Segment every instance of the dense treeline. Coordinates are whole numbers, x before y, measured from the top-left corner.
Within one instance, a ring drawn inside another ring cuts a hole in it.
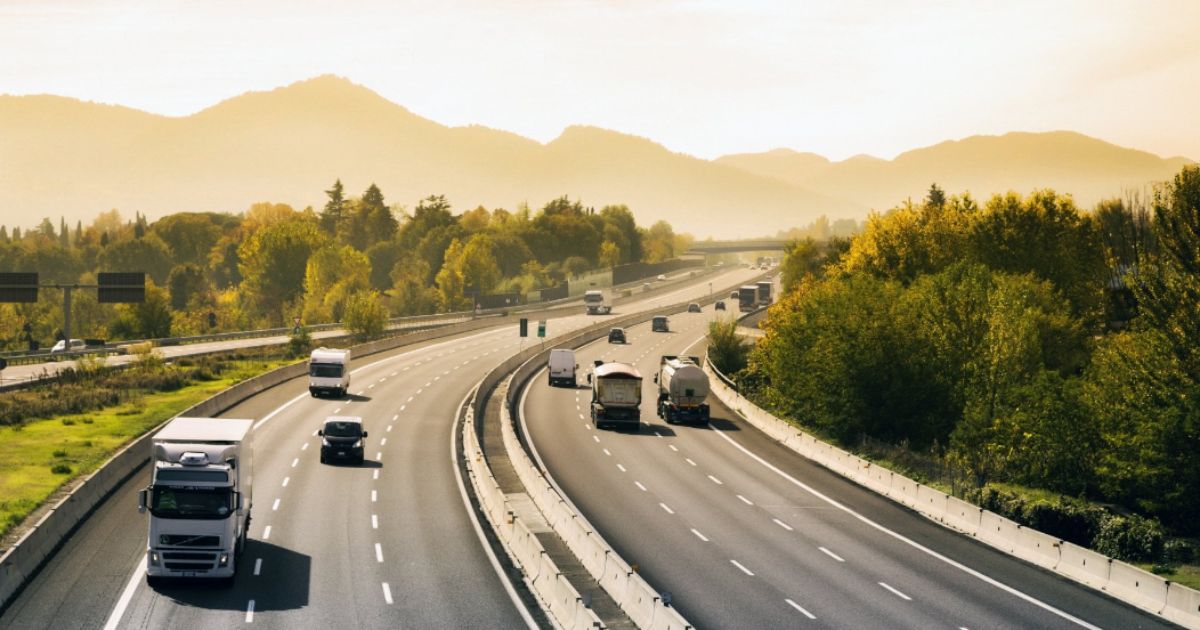
[[[668,260],[687,246],[687,239],[661,221],[647,228],[639,227],[629,209],[621,204],[594,210],[565,197],[551,201],[536,213],[523,206],[514,211],[479,207],[457,215],[442,195],[422,199],[410,213],[400,206],[388,206],[380,189],[372,184],[359,198],[347,197],[340,179],[326,192],[325,206],[298,211],[284,204],[257,203],[241,214],[177,213],[151,223],[139,214],[128,222],[115,209],[102,214],[88,226],[44,220],[34,229],[0,227],[0,271],[39,271],[42,282],[94,284],[97,271],[147,271],[150,283],[145,304],[101,305],[92,291],[76,291],[73,297],[72,336],[117,339],[160,337],[290,325],[295,316],[306,323],[347,322],[368,333],[386,317],[470,309],[473,295],[507,292],[525,293],[557,285],[584,271],[638,261]],[[61,292],[43,289],[38,304],[0,304],[0,346],[7,349],[23,348],[29,336],[45,345],[62,333]]]
[[[784,272],[791,289],[766,317],[766,338],[753,349],[739,379],[770,407],[847,445],[883,441],[927,454],[949,470],[957,493],[981,498],[996,508],[1006,486],[1035,488],[1115,506],[1142,533],[1132,536],[1145,554],[1121,547],[1126,557],[1155,557],[1155,518],[1182,535],[1200,535],[1200,168],[1190,165],[1148,197],[1103,202],[1092,213],[1079,210],[1069,197],[1049,191],[995,196],[981,206],[967,195],[948,197],[934,185],[925,201],[873,215],[846,248],[820,248],[801,240],[790,249]],[[1097,544],[1113,521],[1087,518],[1084,537]]]

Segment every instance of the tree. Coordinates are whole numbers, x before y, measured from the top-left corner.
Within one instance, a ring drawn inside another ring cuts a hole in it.
[[[294,219],[271,224],[255,232],[238,247],[239,271],[243,278],[242,290],[260,314],[265,314],[270,322],[280,325],[283,321],[282,306],[302,296],[306,269],[309,257],[328,242],[328,237],[321,232],[314,222],[301,219]]]
[[[446,228],[457,225],[456,219],[451,213],[451,206],[444,196],[439,195],[431,196],[419,202],[412,215],[399,230],[399,241],[402,247],[406,249],[416,248],[430,232],[438,228]],[[438,256],[438,264],[434,267],[440,267],[442,257]]]
[[[175,264],[190,263],[205,265],[211,251],[224,234],[237,228],[241,222],[237,217],[212,213],[176,213],[162,218],[150,226],[150,232],[160,237],[168,247]]]
[[[320,215],[320,228],[331,237],[337,237],[344,218],[345,201],[344,196],[344,188],[339,177],[331,189],[324,191],[329,198]]]
[[[167,286],[170,296],[170,304],[173,309],[180,311],[186,309],[191,302],[207,293],[209,289],[203,270],[200,266],[193,263],[184,263],[173,268],[168,277]]]
[[[146,339],[167,337],[171,336],[173,315],[171,311],[167,292],[151,283],[147,283],[144,303],[117,305],[118,317],[110,326],[110,335],[115,338],[135,338]]]
[[[400,316],[425,314],[434,312],[438,304],[438,292],[426,284],[429,273],[428,264],[410,252],[404,255],[395,263],[390,275],[393,282],[390,300],[391,311]]]
[[[71,246],[69,229],[65,222],[65,218],[60,216],[59,243],[62,248],[68,248]]]
[[[305,322],[323,322],[340,321],[344,316],[344,308],[349,297],[370,287],[370,264],[367,256],[349,246],[337,246],[330,244],[319,249],[309,257],[305,271],[303,317]]]
[[[731,377],[746,367],[749,346],[737,332],[737,319],[732,317],[724,319],[715,319],[709,322],[707,335],[708,355],[719,371],[727,376]]]
[[[793,241],[785,245],[784,258],[781,271],[782,290],[788,292],[807,276],[814,276],[818,277],[822,275],[824,256],[816,241],[809,237],[802,240]]]
[[[456,262],[462,259],[463,245],[456,237],[446,250],[444,258],[445,262],[436,275],[436,283],[442,308],[447,311],[465,310],[470,307],[469,301],[465,299],[463,292],[465,285],[461,270]]]
[[[661,262],[675,257],[675,234],[670,224],[661,220],[653,224],[642,237],[643,251],[643,261],[652,263]]]
[[[368,290],[353,293],[346,302],[344,320],[347,329],[361,338],[369,338],[377,336],[382,333],[387,323],[387,311],[379,297],[378,293]]]
[[[599,257],[600,266],[609,268],[617,266],[621,260],[621,250],[614,242],[605,240],[601,245]]]
[[[944,190],[939,187],[936,183],[932,183],[926,197],[925,204],[932,207],[940,208],[944,206],[946,202],[946,196]]]
[[[156,284],[165,284],[172,265],[171,256],[167,246],[157,235],[151,234],[142,238],[122,240],[110,244],[102,249],[97,262],[99,270],[115,272],[146,272]]]

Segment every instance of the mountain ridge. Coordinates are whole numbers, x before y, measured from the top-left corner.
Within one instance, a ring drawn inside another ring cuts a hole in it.
[[[547,143],[481,125],[448,126],[425,118],[342,76],[322,75],[273,89],[237,95],[185,116],[164,116],[121,106],[50,95],[0,97],[0,224],[22,215],[29,224],[44,216],[87,221],[114,206],[128,216],[139,211],[152,219],[182,210],[239,212],[258,200],[319,206],[330,183],[339,177],[353,194],[376,182],[390,201],[410,207],[429,194],[445,194],[459,212],[480,205],[512,209],[524,202],[535,208],[563,194],[592,206],[627,203],[644,224],[660,219],[699,236],[749,236],[806,224],[820,215],[861,218],[870,209],[884,210],[908,197],[919,198],[935,180],[951,194],[970,189],[975,196],[1047,186],[1073,193],[1087,206],[1096,194],[1118,195],[1123,181],[1134,185],[1169,178],[1187,158],[1166,159],[1072,132],[1015,132],[998,136],[973,136],[907,151],[890,160],[860,155],[839,162],[785,148],[704,159],[675,151],[649,138],[588,125],[571,125]]]

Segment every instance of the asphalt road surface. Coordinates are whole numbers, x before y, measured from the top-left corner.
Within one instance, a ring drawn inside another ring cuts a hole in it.
[[[705,326],[714,313],[708,306],[703,313],[672,315],[672,333],[651,333],[647,324],[630,328],[628,345],[595,342],[577,352],[579,365],[590,365],[595,358],[633,363],[643,375],[642,427],[639,432],[596,429],[589,420],[590,389],[549,388],[544,370],[533,376],[522,403],[527,432],[541,461],[564,492],[604,538],[660,592],[670,593],[674,607],[699,628],[1162,628],[1172,624],[961,536],[806,460],[763,435],[714,400],[710,426],[668,425],[654,414],[657,387],[652,380],[662,354],[702,354]]]
[[[279,628],[354,627],[514,628],[530,625],[532,616],[499,572],[465,504],[451,452],[457,406],[486,372],[516,351],[521,343],[513,323],[500,327],[429,342],[355,360],[350,395],[337,400],[310,398],[305,378],[293,380],[243,402],[222,416],[255,419],[255,475],[253,517],[249,540],[233,585],[225,588],[199,581],[169,582],[151,587],[145,581],[146,517],[137,512],[137,491],[149,483],[149,471],[142,470],[101,504],[0,617],[0,628],[216,628],[254,625]],[[320,465],[315,431],[327,415],[361,415],[369,432],[364,466]],[[719,289],[750,277],[749,270],[733,270],[620,308],[610,317],[706,295],[709,280]],[[575,315],[549,320],[549,336],[594,323],[605,318]]]

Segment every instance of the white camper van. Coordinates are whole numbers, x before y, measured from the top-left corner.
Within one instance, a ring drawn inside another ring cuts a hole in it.
[[[315,397],[324,392],[331,393],[337,397],[344,396],[350,386],[350,369],[351,351],[347,349],[318,348],[311,352],[309,368],[310,382],[309,388],[311,396]]]
[[[548,362],[549,386],[566,385],[572,387],[577,387],[576,371],[578,367],[573,349],[551,349]]]

